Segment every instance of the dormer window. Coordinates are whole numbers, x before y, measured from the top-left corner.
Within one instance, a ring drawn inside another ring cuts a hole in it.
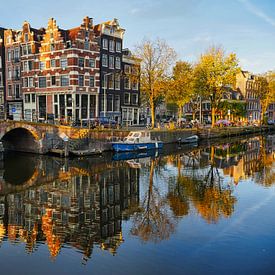
[[[28,42],[29,41],[28,37],[28,33],[25,33],[24,38],[25,38],[25,42]]]

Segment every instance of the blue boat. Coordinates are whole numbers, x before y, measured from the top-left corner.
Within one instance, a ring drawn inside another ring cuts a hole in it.
[[[163,142],[156,140],[152,140],[151,137],[151,133],[148,131],[132,131],[134,132],[130,132],[128,136],[122,141],[118,142],[113,142],[112,144],[112,148],[117,152],[121,152],[138,151],[145,150],[159,149],[163,148]]]

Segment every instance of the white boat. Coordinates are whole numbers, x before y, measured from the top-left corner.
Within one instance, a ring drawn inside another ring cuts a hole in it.
[[[144,150],[159,149],[163,147],[163,142],[156,140],[152,140],[151,137],[151,132],[149,131],[133,131],[128,134],[128,135],[123,141],[117,142],[113,142],[112,145],[113,149],[117,152],[136,151]]]
[[[199,138],[197,135],[192,135],[194,136],[191,136],[179,141],[181,143],[194,143],[198,142]]]

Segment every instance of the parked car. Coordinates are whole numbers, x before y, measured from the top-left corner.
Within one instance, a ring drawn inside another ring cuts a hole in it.
[[[98,119],[98,125],[105,128],[119,128],[120,126],[118,122],[114,120],[107,117],[101,117],[99,118]]]
[[[275,125],[275,120],[269,119],[267,122],[268,125]]]

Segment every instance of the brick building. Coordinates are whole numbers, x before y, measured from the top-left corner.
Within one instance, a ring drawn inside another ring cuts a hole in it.
[[[17,31],[7,30],[5,33],[6,39],[6,50],[7,56],[6,60],[7,72],[9,72],[7,79],[8,92],[6,97],[9,105],[9,114],[13,115],[13,119],[20,119],[23,117],[27,120],[37,120],[41,121],[50,119],[70,121],[71,120],[79,120],[92,118],[98,116],[99,69],[99,48],[94,35],[92,18],[85,17],[82,24],[78,27],[67,30],[63,30],[58,27],[55,20],[51,18],[46,29],[34,29],[30,27],[29,23],[25,22],[21,31]]]
[[[21,83],[21,65],[20,56],[21,56],[20,52],[21,46],[20,48],[21,40],[21,32],[19,31],[9,29],[4,32],[5,51],[6,71],[6,98],[5,96],[7,106],[8,118],[12,118],[16,120],[19,120],[23,118],[23,101],[21,89],[22,84]]]
[[[4,31],[5,29],[0,27],[0,119],[4,119],[5,115],[5,108],[4,104],[5,92],[5,56],[4,37]]]
[[[53,18],[49,19],[47,28],[33,29],[28,22],[24,22],[21,30],[3,30],[5,41],[5,59],[6,78],[5,83],[7,88],[5,95],[8,118],[16,120],[43,121],[59,121],[66,122],[86,120],[98,117],[107,117],[126,124],[137,124],[139,120],[139,86],[137,76],[134,82],[132,77],[139,68],[139,61],[132,56],[129,50],[123,50],[123,37],[125,30],[120,27],[117,19],[94,26],[91,18],[85,17],[81,25],[75,28],[66,30],[59,28]]]

